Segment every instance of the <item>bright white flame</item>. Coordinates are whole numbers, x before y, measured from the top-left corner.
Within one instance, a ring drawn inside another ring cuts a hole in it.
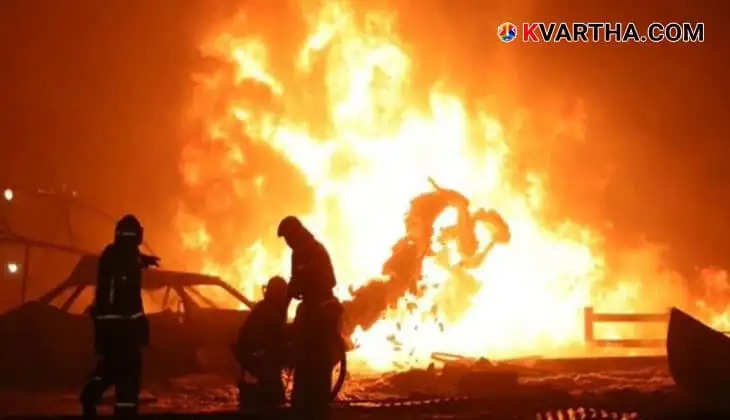
[[[9,262],[7,265],[7,269],[10,274],[14,274],[18,272],[19,270],[19,266],[18,264],[13,262]]]
[[[7,201],[9,201],[13,200],[14,196],[14,193],[12,189],[8,188],[6,188],[3,193],[4,197]]]

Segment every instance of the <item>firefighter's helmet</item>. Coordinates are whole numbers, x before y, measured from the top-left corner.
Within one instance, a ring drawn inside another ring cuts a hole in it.
[[[287,296],[287,283],[283,277],[277,276],[273,276],[268,282],[264,290],[264,299],[268,301],[276,301],[280,302],[285,300]]]
[[[143,230],[142,226],[137,218],[131,214],[125,216],[117,222],[115,230],[115,240],[120,241],[131,242],[137,245],[141,245],[143,241]]]
[[[301,222],[297,217],[293,216],[286,216],[280,223],[278,227],[277,232],[278,237],[284,237],[286,238],[295,235],[303,230],[304,228]]]

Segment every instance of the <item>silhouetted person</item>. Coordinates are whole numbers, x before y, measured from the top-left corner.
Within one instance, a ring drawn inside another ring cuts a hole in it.
[[[268,281],[264,294],[264,299],[256,304],[240,329],[237,341],[234,346],[235,355],[241,366],[243,375],[239,385],[239,401],[242,408],[247,410],[264,411],[279,407],[284,401],[284,389],[281,376],[282,370],[287,360],[287,340],[285,336],[287,309],[289,301],[286,282],[282,277],[276,276]]]
[[[292,271],[289,286],[289,297],[301,299],[294,322],[294,387],[292,397],[292,405],[297,418],[322,420],[328,418],[331,395],[332,369],[339,355],[340,325],[342,307],[332,292],[336,282],[331,260],[326,250],[301,223],[296,217],[288,216],[281,221],[278,230],[278,236],[283,237],[293,252],[291,265]]]
[[[142,358],[141,349],[149,343],[149,328],[143,309],[141,293],[142,269],[152,265],[158,266],[159,258],[141,254],[138,248],[143,242],[143,229],[138,220],[132,215],[126,215],[116,225],[114,242],[105,248],[99,260],[96,294],[91,314],[94,320],[95,349],[99,357],[97,365],[92,377],[82,391],[81,401],[85,418],[94,418],[96,414],[96,407],[100,401],[103,393],[109,386],[115,386],[116,397],[115,414],[120,417],[133,417],[137,411]]]

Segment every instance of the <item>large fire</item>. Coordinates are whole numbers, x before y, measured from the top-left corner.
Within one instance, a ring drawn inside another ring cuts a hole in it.
[[[378,319],[368,325],[354,326],[351,338],[357,347],[351,356],[365,367],[381,370],[428,364],[432,351],[494,358],[562,352],[581,347],[583,337],[582,307],[592,304],[600,310],[666,309],[681,290],[671,272],[660,270],[653,250],[626,253],[631,270],[613,270],[616,278],[606,287],[607,270],[599,232],[567,220],[559,224],[543,222],[541,211],[551,194],[541,173],[526,171],[517,186],[511,162],[510,139],[502,123],[485,110],[466,106],[464,99],[437,83],[430,87],[427,101],[418,100],[413,76],[419,72],[394,28],[395,14],[380,12],[360,12],[341,2],[329,2],[304,14],[309,33],[287,60],[273,59],[275,46],[245,28],[253,17],[239,16],[222,26],[200,48],[211,61],[210,69],[197,75],[190,120],[198,131],[184,148],[181,169],[189,195],[181,206],[177,221],[185,247],[201,257],[200,271],[221,276],[252,298],[260,297],[260,287],[271,275],[288,273],[288,252],[274,234],[277,221],[288,213],[297,214],[331,252],[339,284],[335,293],[348,302],[370,281],[387,282],[391,274],[382,270],[400,240],[410,241],[405,220],[414,199],[443,190],[469,199],[460,206],[450,205],[436,215],[430,251],[422,261],[422,276],[392,302],[372,302]],[[484,258],[468,264],[453,231],[463,213],[474,215],[481,211],[500,216],[509,229],[509,240],[496,241],[489,222],[470,225],[479,241],[469,255],[483,254]],[[644,277],[673,281],[664,297],[652,292]]]

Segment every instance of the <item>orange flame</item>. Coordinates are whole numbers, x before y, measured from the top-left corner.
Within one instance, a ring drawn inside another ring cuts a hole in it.
[[[426,106],[415,101],[412,75],[417,70],[394,28],[395,14],[355,11],[345,2],[331,1],[305,16],[309,33],[295,55],[286,58],[285,65],[273,65],[272,48],[260,36],[237,31],[246,24],[235,19],[200,48],[204,55],[217,61],[216,70],[196,76],[197,86],[193,100],[192,119],[203,131],[186,145],[180,166],[191,197],[182,206],[177,220],[184,246],[202,256],[201,271],[219,275],[253,298],[259,296],[259,286],[276,273],[288,273],[288,254],[273,233],[277,219],[290,212],[298,213],[331,253],[339,283],[335,293],[347,301],[352,291],[381,276],[381,269],[393,246],[405,233],[404,217],[414,196],[430,191],[429,177],[469,198],[470,210],[494,208],[504,217],[511,231],[511,242],[494,248],[481,265],[454,270],[454,242],[433,243],[434,256],[424,260],[421,296],[406,294],[369,329],[357,328],[351,337],[358,347],[352,356],[365,367],[382,370],[428,363],[431,352],[448,352],[474,356],[503,357],[552,352],[582,344],[582,308],[596,300],[602,309],[634,309],[636,278],[618,278],[614,289],[597,291],[606,274],[599,233],[567,220],[557,225],[541,221],[542,206],[550,197],[543,174],[528,172],[521,174],[520,186],[515,185],[508,136],[502,124],[485,110],[468,108],[464,100],[438,83],[431,87]],[[457,216],[449,209],[436,220],[436,230],[453,225]],[[482,245],[490,241],[488,230],[476,231]]]

